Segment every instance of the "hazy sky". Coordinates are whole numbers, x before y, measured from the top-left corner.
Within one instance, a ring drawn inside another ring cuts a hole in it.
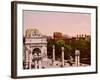
[[[91,21],[90,21],[91,19],[90,14],[73,13],[69,13],[65,12],[67,13],[59,12],[46,12],[40,11],[42,12],[38,11],[22,11],[24,12],[23,15],[24,13],[23,19],[24,17],[24,33],[26,29],[29,28],[35,28],[39,29],[39,31],[43,34],[49,35],[53,35],[53,32],[60,32],[64,34],[66,34],[72,36],[76,36],[78,34],[89,34],[90,36],[91,30]]]

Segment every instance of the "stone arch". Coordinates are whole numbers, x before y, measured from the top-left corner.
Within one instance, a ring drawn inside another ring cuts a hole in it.
[[[25,38],[24,42],[24,46],[28,49],[24,49],[25,51],[24,52],[24,56],[26,56],[23,62],[25,63],[25,69],[26,69],[28,65],[29,69],[36,68],[34,69],[38,68],[42,68],[43,65],[42,64],[43,60],[47,58],[47,37],[46,37],[40,33],[38,29],[34,28],[35,29],[30,29],[30,28],[26,30],[25,37],[23,38]],[[31,52],[28,52],[29,51]],[[35,67],[32,67],[33,66]]]
[[[33,56],[34,54],[35,52],[38,56],[40,52],[41,54],[41,49],[36,47],[36,49],[35,47],[32,51]]]

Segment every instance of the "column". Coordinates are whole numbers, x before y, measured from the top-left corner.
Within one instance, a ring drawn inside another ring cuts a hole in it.
[[[36,70],[38,65],[37,60],[37,55],[38,54],[34,53],[35,58],[34,65],[35,63],[35,68]]]
[[[53,45],[53,65],[55,61],[55,45]]]
[[[75,66],[78,66],[77,59],[77,55],[75,53]]]
[[[35,63],[35,69],[37,69],[37,64],[38,66],[37,61],[36,59],[34,63]]]
[[[32,50],[34,49],[30,48],[29,49],[29,69],[33,68],[31,67],[32,65],[32,57],[33,59],[32,54]]]
[[[26,59],[25,64],[25,68],[27,69],[29,65],[28,66],[29,58],[28,50],[26,50],[25,57],[25,61]]]
[[[39,62],[39,68],[42,68],[41,59],[41,53],[39,53],[39,59],[38,64]]]
[[[41,69],[42,68],[41,64],[41,60],[38,61],[39,65],[39,69]]]
[[[31,69],[32,59],[32,53],[30,53],[29,56],[29,69]]]
[[[80,53],[77,58],[78,60],[77,59],[78,63],[78,66],[80,66]]]
[[[76,66],[80,66],[80,51],[79,50],[75,50],[75,64]]]
[[[62,67],[64,67],[64,47],[61,47],[62,53]]]

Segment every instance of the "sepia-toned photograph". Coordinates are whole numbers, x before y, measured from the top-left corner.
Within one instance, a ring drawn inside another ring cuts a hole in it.
[[[55,12],[37,11],[32,11],[24,10],[23,13],[23,34],[23,69],[37,69],[54,68],[73,67],[77,67],[81,66],[86,67],[91,65],[91,19],[90,14],[82,13],[84,14],[79,13]]]

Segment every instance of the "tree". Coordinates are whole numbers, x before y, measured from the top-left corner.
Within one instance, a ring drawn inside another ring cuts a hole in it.
[[[47,52],[48,58],[52,58],[52,53],[53,45],[55,45],[55,40],[51,39],[48,39],[47,43],[48,41],[47,46]]]
[[[58,40],[56,43],[57,46],[61,47],[65,47],[65,45],[66,45],[64,40]]]
[[[91,47],[90,46],[91,42],[90,44],[91,41],[86,40],[82,38],[80,38],[80,39],[76,41],[75,48],[76,49],[80,50],[81,63],[90,64],[91,64],[90,61],[91,63],[90,59],[91,61],[91,53],[90,55]],[[83,60],[84,59],[86,60]]]
[[[65,44],[65,41],[63,40],[58,40],[56,43],[57,48],[58,46],[57,51],[57,55],[59,53],[60,56],[61,54],[61,47],[64,47],[64,51],[65,55],[64,53],[65,59],[68,59],[70,55],[72,48],[70,45]]]

